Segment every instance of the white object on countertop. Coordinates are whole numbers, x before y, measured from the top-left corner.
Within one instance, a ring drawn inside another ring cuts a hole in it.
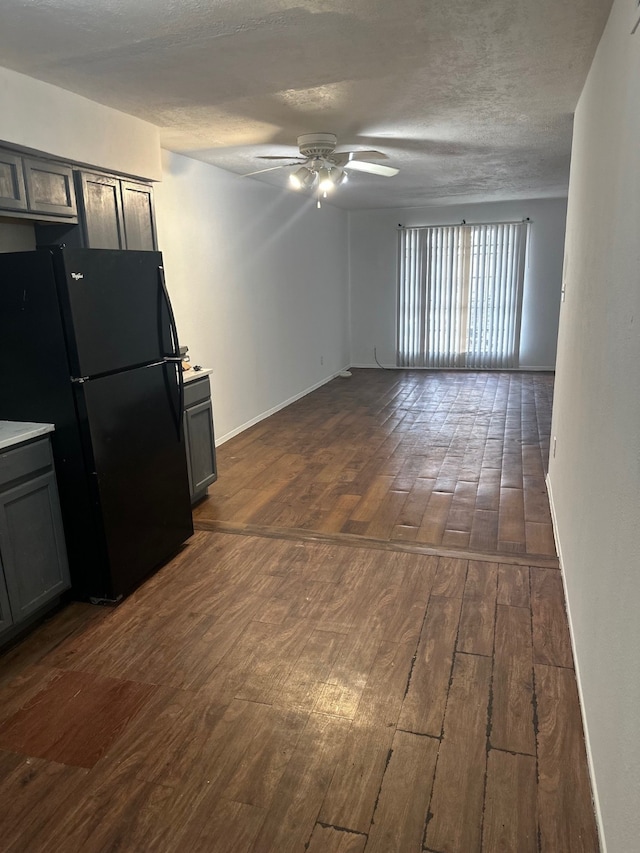
[[[53,424],[49,424],[26,422],[0,421],[0,450],[22,443],[54,431],[55,427]]]
[[[192,367],[191,369],[182,372],[183,382],[189,382],[205,376],[213,374],[213,369],[203,368],[198,371],[194,371]]]

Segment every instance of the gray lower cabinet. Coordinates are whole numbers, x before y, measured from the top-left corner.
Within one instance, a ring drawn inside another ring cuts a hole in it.
[[[70,587],[69,575],[58,495],[49,438],[45,437],[0,452],[0,643],[10,639],[36,617],[58,601],[60,595]]]
[[[207,491],[207,487],[217,479],[216,459],[212,407],[209,378],[205,376],[185,383],[185,390],[183,419],[189,483],[192,504],[204,497]]]

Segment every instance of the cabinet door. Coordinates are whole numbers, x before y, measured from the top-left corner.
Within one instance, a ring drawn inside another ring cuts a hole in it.
[[[37,610],[70,586],[69,576],[55,475],[52,470],[0,493],[0,550],[13,621],[17,623]]]
[[[3,569],[1,559],[0,562],[0,635],[13,624],[13,622],[4,577]]]
[[[77,177],[79,185],[80,213],[84,234],[84,244],[86,248],[121,249],[125,247],[120,185],[119,179],[111,176],[84,172],[78,172]]]
[[[204,496],[206,488],[217,479],[214,433],[212,418],[212,405],[209,399],[184,410],[184,426],[189,478],[190,493],[192,501]]]
[[[157,249],[156,239],[155,216],[153,202],[153,188],[149,185],[136,182],[122,180],[121,185],[123,214],[126,248],[130,250],[147,250],[152,251]]]
[[[0,208],[23,211],[27,209],[27,201],[23,176],[22,157],[6,151],[0,150]]]
[[[72,169],[62,164],[24,158],[24,172],[26,181],[28,208],[31,212],[51,215],[76,217],[77,211]]]

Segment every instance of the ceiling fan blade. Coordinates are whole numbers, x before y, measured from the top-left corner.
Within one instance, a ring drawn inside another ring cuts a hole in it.
[[[278,165],[244,174],[239,177],[248,177],[272,171],[284,168],[288,166],[294,166],[299,164],[296,162],[289,162]]]
[[[388,159],[388,156],[382,152],[374,150],[366,150],[364,151],[345,151],[334,154],[331,159],[335,161],[337,165],[344,166],[346,163],[354,161],[367,161],[373,159]]]
[[[268,155],[259,156],[257,159],[272,160],[284,160],[291,161],[293,160],[302,162],[307,159],[296,155],[286,156]]]
[[[381,176],[386,176],[390,177],[398,174],[399,169],[380,164],[350,160],[350,161],[344,164],[344,168],[348,170],[353,170]]]

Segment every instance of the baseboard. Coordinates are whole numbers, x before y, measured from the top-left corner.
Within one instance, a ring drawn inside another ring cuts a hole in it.
[[[220,437],[217,437],[215,443],[216,447],[221,445],[235,436],[265,419],[331,381],[337,377],[344,371],[349,370],[348,365],[335,373],[326,377],[313,385],[260,414]]]
[[[597,787],[584,700],[580,670],[580,665],[576,647],[574,633],[570,603],[567,593],[567,587],[562,548],[558,530],[556,514],[550,477],[548,472],[545,478],[551,513],[553,531],[562,580],[573,656],[576,679],[583,727],[593,803],[600,846],[600,853],[607,853],[607,849]]]
[[[375,363],[352,363],[352,368],[367,369],[408,370],[442,371],[449,372],[455,371],[460,372],[510,372],[519,373],[538,372],[555,373],[555,366],[551,367],[533,366],[521,366],[517,368],[466,368],[444,367],[407,367],[390,364],[379,364]]]

